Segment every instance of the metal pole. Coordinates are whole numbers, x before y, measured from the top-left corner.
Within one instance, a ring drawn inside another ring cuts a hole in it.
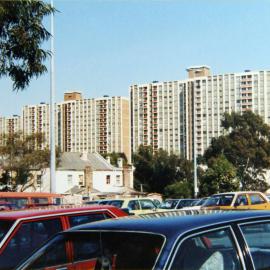
[[[51,16],[51,52],[50,73],[50,190],[51,194],[56,192],[55,171],[55,88],[54,67],[54,13],[52,13]],[[53,0],[51,0],[51,5],[53,8]]]
[[[194,196],[196,199],[198,195],[198,191],[197,174],[197,151],[196,128],[196,111],[195,104],[196,106],[195,91],[195,87],[193,87],[193,153],[194,171]]]

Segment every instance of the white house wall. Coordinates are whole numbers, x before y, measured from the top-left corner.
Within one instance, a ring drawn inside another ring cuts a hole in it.
[[[93,188],[102,192],[116,192],[120,191],[123,187],[123,176],[122,171],[94,171],[93,174]],[[107,180],[106,181],[108,174],[110,177],[110,184],[106,184]],[[119,180],[117,184],[117,175]]]
[[[102,192],[120,192],[123,187],[123,176],[122,171],[93,171],[93,188]],[[81,174],[84,180],[84,171],[56,171],[56,193],[64,193],[71,189],[71,188],[75,186],[79,186],[80,176]],[[42,185],[40,191],[46,192],[50,192],[50,174],[48,168],[42,177]],[[108,174],[110,177],[110,182],[111,183],[107,184],[107,178]]]

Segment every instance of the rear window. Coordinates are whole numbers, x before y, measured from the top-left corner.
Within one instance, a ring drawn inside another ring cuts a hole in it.
[[[73,265],[76,269],[84,265],[88,265],[90,269],[108,269],[121,270],[138,269],[149,270],[153,268],[163,245],[164,239],[162,236],[158,235],[143,233],[119,232],[103,232],[99,233],[95,232],[76,232],[65,234],[56,241],[51,242],[45,249],[36,256],[32,257],[36,259],[28,264],[26,269],[39,269],[42,267],[54,267],[56,266],[51,260],[52,256],[57,264],[57,268],[64,267],[65,264],[58,263],[62,261],[62,254],[59,254],[59,258],[56,258],[57,250],[61,249],[65,243],[70,243],[73,247]]]
[[[14,222],[8,221],[0,221],[0,241],[4,238],[8,231],[11,227],[13,223]]]

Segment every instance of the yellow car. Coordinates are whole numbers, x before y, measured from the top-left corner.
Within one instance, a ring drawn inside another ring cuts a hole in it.
[[[232,192],[215,194],[208,198],[204,204],[203,203],[202,209],[209,209],[232,210],[270,210],[270,202],[266,196],[263,193],[255,191],[243,191],[239,192]]]
[[[156,209],[157,207],[154,203],[152,199],[146,198],[120,198],[122,199],[118,199],[104,200],[97,203],[100,205],[110,205],[126,210],[128,210],[128,213],[135,214],[135,215],[142,214],[152,213],[157,210]]]

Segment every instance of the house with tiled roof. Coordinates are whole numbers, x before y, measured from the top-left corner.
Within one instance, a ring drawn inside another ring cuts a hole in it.
[[[94,193],[103,193],[107,194],[114,193],[120,194],[130,189],[133,189],[133,171],[132,166],[128,165],[123,166],[123,163],[121,159],[118,160],[118,166],[113,166],[108,159],[103,158],[99,153],[90,153],[66,152],[61,154],[60,160],[56,170],[56,192],[59,193],[83,194]],[[50,190],[50,172],[48,167],[43,174],[38,177],[35,187],[36,190],[45,192]]]

